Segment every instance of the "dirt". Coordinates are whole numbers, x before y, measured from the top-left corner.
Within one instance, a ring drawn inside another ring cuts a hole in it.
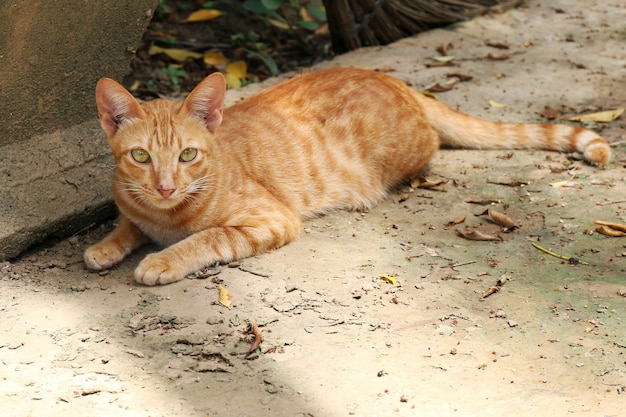
[[[623,144],[616,143],[614,161],[605,170],[586,165],[574,156],[538,151],[486,151],[442,150],[432,161],[427,178],[446,181],[442,190],[401,187],[369,212],[335,212],[306,222],[300,239],[275,251],[236,263],[207,269],[176,284],[149,288],[133,283],[132,270],[155,246],[146,248],[109,272],[87,272],[82,263],[82,250],[102,238],[113,224],[98,225],[69,239],[48,244],[0,266],[0,363],[2,410],[6,415],[183,416],[410,416],[588,415],[619,416],[626,405],[626,241],[597,234],[593,219],[626,222]],[[435,31],[383,48],[358,51],[325,64],[382,67],[421,88],[445,80],[445,72],[458,71],[475,75],[474,81],[460,84],[439,99],[468,112],[487,118],[538,120],[545,104],[567,111],[614,108],[623,103],[624,8],[617,4],[590,2],[584,8],[572,1],[558,1],[546,6],[531,2],[528,8],[470,22],[455,32]],[[428,68],[429,57],[444,40],[452,40],[458,68]],[[485,39],[515,44],[511,60],[493,62],[486,59]],[[482,214],[488,208],[507,214],[520,227],[505,231]],[[603,127],[603,135],[615,143],[624,140],[624,117]],[[456,231],[476,231],[497,236],[499,241],[474,241],[461,238]],[[255,322],[264,337],[258,350],[247,354],[254,340],[249,327]],[[218,302],[220,285],[230,291],[231,309]],[[488,107],[488,99],[507,103],[506,109]],[[556,258],[532,246],[533,242],[567,259]],[[529,30],[541,26],[554,35]],[[523,47],[527,39],[536,47]]]

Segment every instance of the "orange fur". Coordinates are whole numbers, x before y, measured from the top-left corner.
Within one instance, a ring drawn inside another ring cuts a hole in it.
[[[161,251],[148,255],[135,270],[135,279],[147,285],[164,284],[179,280],[203,266],[247,257],[282,246],[298,236],[302,218],[335,209],[367,208],[384,197],[389,188],[419,171],[442,145],[482,149],[511,149],[526,148],[581,152],[591,163],[606,164],[611,156],[608,143],[591,131],[566,126],[494,123],[474,118],[449,108],[412,90],[401,81],[387,75],[363,70],[335,68],[296,77],[222,111],[225,86],[221,74],[210,75],[181,102],[160,99],[139,104],[122,86],[109,79],[102,79],[95,90],[101,121],[116,159],[113,194],[121,213],[117,227],[105,240],[85,250],[85,262],[90,269],[110,268],[149,238],[167,247]]]

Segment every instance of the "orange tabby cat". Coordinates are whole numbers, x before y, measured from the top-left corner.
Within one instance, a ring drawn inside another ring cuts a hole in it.
[[[167,248],[149,255],[135,269],[135,280],[148,285],[165,284],[180,280],[188,274],[208,265],[247,257],[285,245],[298,236],[302,218],[333,209],[352,209],[369,207],[383,198],[389,188],[419,171],[431,158],[441,144],[456,147],[488,149],[544,149],[582,153],[587,161],[601,165],[609,161],[611,152],[608,142],[589,130],[553,124],[538,125],[497,123],[480,120],[456,111],[409,88],[404,82],[384,74],[356,69],[337,68],[297,76],[223,111],[225,84],[221,73],[212,74],[200,83],[183,102],[160,99],[139,104],[119,83],[106,78],[98,81],[96,96],[100,118],[116,160],[113,194],[121,213],[116,228],[102,241],[86,250],[84,258],[88,268],[99,270],[112,267],[150,238]]]

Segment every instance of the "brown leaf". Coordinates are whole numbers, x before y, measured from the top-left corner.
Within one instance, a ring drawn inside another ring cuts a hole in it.
[[[429,180],[425,177],[417,177],[412,179],[410,184],[411,188],[421,188],[432,189],[438,191],[445,191],[445,185],[447,182],[446,180],[434,181]]]
[[[501,200],[493,199],[480,199],[476,200],[470,199],[472,200],[466,200],[465,202],[470,204],[487,205],[496,204],[501,203]]]
[[[626,225],[617,223],[603,221],[601,220],[594,220],[594,224],[595,224],[603,226],[626,233]]]
[[[489,53],[487,56],[488,59],[496,61],[506,60],[510,58],[510,55],[508,54],[499,54]]]
[[[514,221],[509,217],[503,213],[497,211],[493,209],[489,208],[479,215],[487,215],[495,223],[499,225],[507,228],[512,229],[517,227]]]
[[[607,236],[614,237],[619,237],[626,236],[626,232],[620,231],[621,230],[616,230],[604,225],[600,225],[595,228],[597,232]]]
[[[453,46],[450,42],[446,42],[436,48],[437,52],[439,52],[441,55],[446,56],[448,55],[448,49],[452,49],[453,47]]]
[[[230,309],[232,305],[230,293],[227,288],[226,288],[220,284],[219,286],[218,284],[218,292],[219,290],[218,300],[219,304],[220,304]]]
[[[257,349],[258,349],[263,339],[263,336],[257,324],[253,323],[254,324],[251,324],[249,332],[253,334],[255,338],[249,349],[246,353],[246,356],[250,355],[253,352]]]
[[[463,217],[452,220],[447,223],[447,226],[451,226],[460,224],[465,222],[466,217],[465,216]]]
[[[432,93],[437,93],[449,91],[454,88],[454,83],[453,83],[449,85],[443,86],[438,83],[428,88],[427,91],[428,91]]]
[[[468,75],[457,72],[453,72],[453,73],[446,74],[448,78],[453,77],[455,77],[459,79],[459,81],[464,82],[471,81],[473,78],[473,76]]]
[[[499,241],[503,240],[500,237],[486,234],[477,230],[470,231],[466,231],[456,230],[457,235],[461,237],[469,240],[486,241]]]
[[[527,181],[513,180],[499,181],[487,180],[487,183],[499,185],[509,186],[514,187],[528,185],[531,183]]]
[[[560,112],[552,107],[548,105],[547,104],[544,108],[544,112],[542,114],[543,117],[550,120],[556,119],[560,117]]]
[[[400,195],[398,199],[398,202],[403,202],[407,200],[410,196],[410,194],[408,193],[404,193]]]
[[[488,46],[493,47],[499,49],[506,49],[506,50],[510,49],[510,44],[498,42],[491,42],[487,41],[486,44]]]

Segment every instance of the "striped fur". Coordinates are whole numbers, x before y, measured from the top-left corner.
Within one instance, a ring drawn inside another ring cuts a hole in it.
[[[441,145],[481,149],[547,149],[566,152],[580,151],[589,162],[602,165],[608,162],[611,152],[608,143],[591,131],[566,126],[494,123],[470,117],[413,91],[402,82],[387,75],[362,70],[337,68],[299,76],[222,111],[225,86],[221,74],[209,75],[182,103],[160,99],[140,104],[120,85],[106,78],[98,83],[96,95],[101,121],[116,159],[113,194],[121,213],[117,227],[107,238],[85,251],[85,265],[95,270],[108,268],[120,262],[127,254],[150,239],[167,246],[162,251],[148,255],[135,270],[135,280],[148,285],[171,283],[204,266],[247,257],[282,246],[298,236],[302,219],[333,209],[367,208],[384,197],[389,188],[416,173],[428,162]],[[185,155],[196,156],[187,161]]]

